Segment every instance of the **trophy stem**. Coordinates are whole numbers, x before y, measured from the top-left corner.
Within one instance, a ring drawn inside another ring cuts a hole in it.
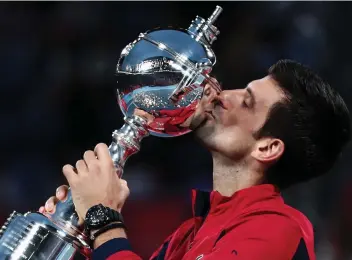
[[[109,147],[109,151],[112,158],[114,164],[117,170],[117,173],[121,178],[122,176],[125,163],[130,156],[136,153],[140,150],[140,144],[143,138],[149,135],[147,124],[146,120],[139,116],[133,115],[135,116],[125,118],[125,123],[119,130],[115,130],[112,135],[113,139],[112,143]]]
[[[112,135],[113,140],[109,148],[110,155],[116,168],[117,174],[121,177],[123,173],[123,168],[127,159],[132,155],[136,153],[140,150],[140,143],[143,138],[149,135],[147,128],[147,122],[141,117],[135,115],[129,118],[125,118],[125,123],[119,130],[115,130]],[[76,236],[79,234],[84,236],[78,218],[72,198],[71,190],[68,191],[67,199],[63,202],[58,202],[54,214],[45,214],[50,220],[70,234]]]

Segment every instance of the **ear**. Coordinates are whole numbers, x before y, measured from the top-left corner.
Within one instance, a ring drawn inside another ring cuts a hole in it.
[[[270,164],[276,162],[282,155],[285,149],[284,144],[280,139],[272,138],[262,138],[256,142],[256,144],[251,154],[255,159],[261,162],[266,164]]]

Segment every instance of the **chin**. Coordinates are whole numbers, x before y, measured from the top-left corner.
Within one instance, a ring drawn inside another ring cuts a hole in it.
[[[196,137],[196,139],[206,146],[211,142],[214,131],[214,126],[209,120],[205,120],[194,130],[194,134]]]

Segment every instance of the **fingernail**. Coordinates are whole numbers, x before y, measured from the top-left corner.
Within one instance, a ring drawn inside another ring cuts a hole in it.
[[[56,192],[57,197],[61,196],[62,194],[61,188],[60,190],[59,188]]]
[[[51,202],[47,202],[46,205],[46,207],[49,211],[53,209],[53,203]]]

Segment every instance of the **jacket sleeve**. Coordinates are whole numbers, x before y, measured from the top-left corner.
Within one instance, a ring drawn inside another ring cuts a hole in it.
[[[220,238],[211,252],[202,256],[201,260],[229,259],[244,260],[261,260],[266,259],[275,260],[292,259],[294,256],[302,239],[302,234],[299,226],[292,220],[285,216],[273,214],[266,214],[262,215],[254,215],[244,218],[242,223],[229,232],[224,234],[222,238]],[[308,255],[305,259],[309,259]]]
[[[132,248],[129,242],[126,238],[117,238],[109,241],[103,244],[99,247],[93,251],[92,260],[141,260],[143,259],[132,251]],[[169,240],[172,238],[173,234],[170,234],[164,242],[154,253],[151,258],[152,259],[157,258],[160,254],[165,255],[166,251]]]
[[[92,252],[92,260],[113,260],[117,259],[122,260],[141,260],[141,259],[138,255],[133,252],[131,246],[129,242],[126,238],[117,238],[109,241],[103,244]]]
[[[132,248],[129,242],[126,238],[117,238],[109,241],[103,244],[99,247],[94,250],[92,254],[92,260],[140,260],[143,259],[132,251]],[[168,236],[160,246],[153,254],[150,259],[164,259],[170,240],[176,235],[174,234],[179,234],[179,230],[188,230],[192,227],[193,223],[193,219],[189,219]]]

